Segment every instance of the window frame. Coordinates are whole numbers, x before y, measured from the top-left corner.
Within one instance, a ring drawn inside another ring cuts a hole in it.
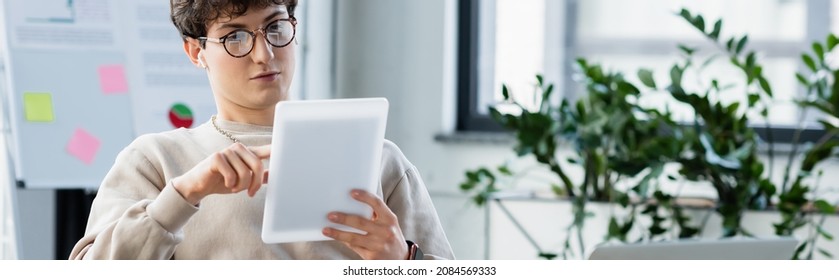
[[[457,90],[458,94],[456,131],[491,131],[500,132],[504,129],[487,115],[480,113],[478,107],[480,99],[479,92],[479,54],[480,0],[458,0],[458,19],[457,74]]]
[[[457,115],[455,128],[457,132],[502,132],[506,131],[487,114],[481,114],[479,107],[481,99],[479,70],[480,64],[480,30],[481,26],[480,5],[489,2],[477,0],[458,0],[458,9],[457,30],[459,35],[457,41]],[[559,71],[572,74],[573,66],[570,62],[578,56],[584,55],[593,51],[579,52],[581,41],[576,37],[577,28],[566,28],[575,25],[578,14],[579,0],[564,0],[562,4],[565,10],[563,14],[565,26],[562,27],[561,44],[564,48],[563,52],[564,62]],[[806,50],[809,42],[822,40],[825,34],[830,33],[831,0],[807,0],[807,26],[805,42],[799,50]],[[762,139],[772,139],[773,143],[784,144],[792,142],[798,128],[792,126],[771,124],[756,124],[752,126]],[[574,99],[579,87],[572,79],[570,74],[559,76],[560,82],[559,86],[568,98]],[[825,135],[824,129],[816,128],[806,128],[801,131],[799,142],[817,141]],[[796,44],[788,43],[778,46],[768,42],[753,42],[774,55],[794,49]],[[595,49],[609,49],[598,47],[612,44],[610,40],[600,40],[595,42]],[[652,49],[658,50],[662,49],[660,41],[646,40],[645,45],[656,46]],[[582,42],[582,44],[591,44],[591,42]]]

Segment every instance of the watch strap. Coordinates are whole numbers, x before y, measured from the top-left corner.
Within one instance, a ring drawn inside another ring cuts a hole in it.
[[[406,240],[406,241],[408,248],[408,260],[422,260],[424,259],[424,255],[420,248],[419,247],[415,242],[408,240]]]

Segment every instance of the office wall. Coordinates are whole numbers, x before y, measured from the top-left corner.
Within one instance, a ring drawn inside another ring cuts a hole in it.
[[[336,87],[338,97],[388,97],[390,104],[387,138],[395,142],[418,168],[431,193],[457,258],[468,259],[483,258],[483,211],[469,204],[456,188],[464,168],[499,162],[512,154],[507,147],[487,145],[448,145],[435,142],[434,135],[452,129],[454,120],[454,29],[446,22],[454,19],[454,0],[422,0],[400,1],[375,0],[338,1],[336,60]]]

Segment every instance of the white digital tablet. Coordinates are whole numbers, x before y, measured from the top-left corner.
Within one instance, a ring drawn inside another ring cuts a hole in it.
[[[275,114],[271,153],[268,166],[269,174],[267,185],[265,210],[263,222],[262,238],[265,243],[277,243],[326,240],[331,239],[322,235],[322,228],[329,226],[339,229],[363,233],[351,228],[329,222],[326,217],[329,212],[337,211],[371,217],[373,211],[368,205],[350,198],[351,189],[362,189],[375,193],[380,180],[381,158],[389,102],[383,98],[361,98],[355,99],[313,100],[307,101],[286,101],[278,103]]]

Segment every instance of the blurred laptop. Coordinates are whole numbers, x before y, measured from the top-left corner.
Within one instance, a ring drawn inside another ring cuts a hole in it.
[[[797,240],[791,237],[774,237],[763,239],[731,238],[727,239],[709,240],[696,239],[660,242],[629,244],[600,245],[595,248],[589,256],[590,260],[787,260],[791,259],[798,244]]]

